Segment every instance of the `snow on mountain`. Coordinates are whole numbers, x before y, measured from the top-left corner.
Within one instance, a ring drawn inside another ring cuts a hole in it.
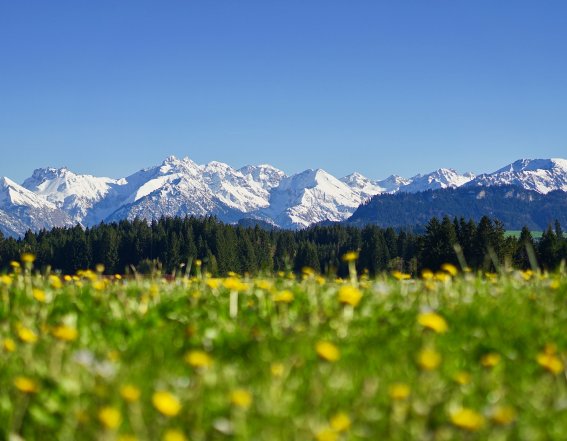
[[[79,175],[72,172],[67,167],[62,168],[50,168],[36,169],[33,173],[31,177],[24,181],[22,186],[47,200],[66,212],[76,222],[82,222],[85,217],[92,206],[107,195],[113,185],[119,185],[121,181],[109,178],[101,177],[96,177],[89,175]]]
[[[474,179],[475,175],[471,173],[466,173],[462,175],[452,169],[441,168],[426,175],[419,174],[411,178],[407,184],[399,187],[399,191],[410,193],[414,193],[429,190],[459,187]]]
[[[282,171],[268,164],[261,164],[257,166],[248,165],[238,170],[246,177],[246,178],[258,183],[265,189],[269,191],[279,185],[282,179],[286,177],[286,174]]]
[[[521,159],[498,170],[492,173],[479,175],[467,185],[485,186],[502,185],[513,185],[544,194],[554,190],[560,190],[567,191],[567,159],[554,158],[552,159]]]
[[[51,228],[57,226],[64,226],[72,224],[71,220],[67,214],[60,210],[52,203],[28,190],[7,178],[4,177],[0,179],[0,224],[3,228],[0,229],[4,234],[17,235],[23,235],[29,229],[35,230]]]
[[[284,228],[302,228],[325,220],[334,221],[340,221],[349,217],[362,201],[361,195],[342,182],[322,169],[305,171],[282,180],[279,186],[273,189],[271,194],[268,208],[260,213],[274,220],[277,225]]]

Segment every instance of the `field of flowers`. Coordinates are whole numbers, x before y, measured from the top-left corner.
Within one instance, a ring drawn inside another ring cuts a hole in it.
[[[288,440],[563,440],[567,438],[567,278],[562,271],[552,274],[510,271],[497,274],[460,273],[448,264],[437,274],[426,272],[418,280],[396,272],[373,280],[353,274],[347,281],[324,278],[307,269],[300,280],[291,274],[253,278],[232,275],[222,280],[201,275],[166,280],[158,276],[136,279],[101,276],[103,268],[64,277],[33,272],[33,256],[23,256],[21,263],[13,262],[11,272],[0,277],[0,440]]]

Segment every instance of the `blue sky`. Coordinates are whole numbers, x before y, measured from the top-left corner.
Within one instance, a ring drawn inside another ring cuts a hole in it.
[[[444,166],[463,171],[491,171],[521,157],[567,157],[567,1],[409,0],[323,0],[79,1],[0,1],[0,174],[22,182],[36,167],[66,165],[75,171],[118,177],[160,162],[168,155],[188,156],[201,164],[216,159],[237,167],[250,163],[270,163],[291,174],[307,168],[323,168],[340,177],[356,170],[375,179],[394,173],[407,176]]]

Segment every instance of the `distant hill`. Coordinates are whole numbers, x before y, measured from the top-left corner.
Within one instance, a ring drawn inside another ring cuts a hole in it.
[[[514,186],[498,186],[488,187],[466,186],[465,187],[434,190],[417,193],[402,193],[377,195],[358,208],[348,220],[347,224],[363,226],[361,225],[373,224],[384,227],[390,226],[394,227],[423,226],[434,216],[441,217],[445,216],[471,218],[478,221],[484,215],[496,218],[503,222],[506,229],[518,230],[527,225],[531,230],[543,230],[557,219],[563,225],[567,226],[567,192],[556,190],[544,194]]]

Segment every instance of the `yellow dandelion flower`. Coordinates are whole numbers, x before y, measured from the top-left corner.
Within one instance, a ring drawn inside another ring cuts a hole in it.
[[[454,277],[458,274],[458,270],[457,267],[452,264],[448,263],[444,263],[441,267],[441,269],[449,274]]]
[[[402,383],[395,383],[390,386],[389,391],[389,395],[391,399],[396,400],[404,400],[408,398],[411,392],[409,385]]]
[[[469,431],[476,431],[482,428],[485,424],[485,420],[483,416],[477,412],[471,409],[466,408],[462,408],[450,414],[452,424],[461,429]]]
[[[284,364],[275,362],[271,364],[270,369],[272,376],[273,376],[278,378],[283,376],[285,369]]]
[[[418,355],[417,360],[420,367],[424,370],[435,370],[440,364],[442,360],[441,356],[438,352],[433,349],[423,349]]]
[[[238,407],[245,409],[249,408],[251,405],[253,400],[252,396],[249,391],[239,388],[232,391],[230,395],[230,399],[232,404]]]
[[[490,418],[493,422],[498,425],[508,425],[514,422],[517,418],[517,414],[514,408],[510,406],[497,406],[493,411]]]
[[[233,277],[228,277],[230,278],[225,279],[223,285],[225,288],[231,291],[235,291],[242,292],[246,290],[247,288],[246,284],[237,278]]]
[[[421,274],[422,278],[425,280],[430,280],[434,278],[434,275],[432,271],[428,269],[424,269]]]
[[[178,398],[174,395],[166,391],[159,391],[154,393],[152,398],[152,402],[155,408],[161,413],[166,416],[173,416],[177,415],[180,411],[182,406]]]
[[[76,328],[70,326],[64,325],[59,325],[52,329],[52,335],[56,338],[62,341],[66,341],[68,342],[76,340],[78,337],[78,332]]]
[[[32,293],[33,298],[39,302],[44,303],[46,300],[46,296],[45,291],[44,291],[40,289],[34,289],[33,288]]]
[[[19,391],[27,394],[31,394],[36,393],[39,389],[37,382],[30,378],[22,376],[18,376],[13,380],[14,385]]]
[[[220,286],[222,282],[221,279],[215,278],[209,278],[211,279],[207,279],[205,283],[211,289],[216,289]]]
[[[337,432],[344,432],[349,430],[352,424],[350,417],[344,412],[339,412],[332,417],[329,422],[331,429]]]
[[[12,279],[10,276],[6,275],[0,275],[0,283],[6,286],[10,286],[11,285],[13,280]]]
[[[187,353],[184,358],[185,362],[191,366],[197,368],[204,368],[208,367],[213,364],[213,359],[206,352],[198,350],[194,350]]]
[[[411,275],[409,274],[403,273],[399,271],[394,271],[390,274],[392,274],[392,276],[398,280],[406,280],[411,279]]]
[[[62,281],[61,281],[60,277],[59,277],[55,275],[50,275],[49,278],[49,282],[50,286],[54,289],[61,289],[63,285]]]
[[[38,339],[37,334],[32,330],[23,326],[18,326],[17,331],[18,336],[20,340],[26,343],[35,343]]]
[[[485,354],[481,358],[481,365],[485,367],[490,368],[494,367],[500,363],[501,359],[501,355],[497,353],[493,352]]]
[[[19,269],[21,266],[19,262],[15,261],[11,261],[10,264],[11,267],[15,270]]]
[[[460,371],[455,374],[453,378],[455,382],[461,385],[466,385],[470,383],[471,381],[471,377],[470,373],[464,371]]]
[[[104,273],[105,269],[105,267],[104,265],[99,263],[95,267],[95,271],[100,274]]]
[[[267,291],[271,290],[273,286],[273,284],[272,282],[268,280],[263,279],[261,280],[257,280],[256,283],[256,287],[262,290]]]
[[[316,352],[319,356],[321,358],[326,361],[331,362],[336,362],[340,357],[340,351],[337,346],[330,342],[326,341],[321,341],[316,344]]]
[[[21,261],[26,264],[32,264],[35,260],[36,259],[35,255],[34,255],[30,253],[25,253],[21,255]]]
[[[362,298],[362,294],[359,289],[350,285],[346,285],[340,287],[338,295],[340,303],[350,305],[354,307],[358,305]]]
[[[5,352],[14,352],[16,349],[16,344],[14,340],[10,338],[7,338],[3,340],[3,344],[2,345]]]
[[[556,375],[564,371],[564,365],[562,361],[553,353],[545,352],[541,352],[543,353],[538,354],[536,359],[538,364],[551,373]]]
[[[115,274],[114,277],[115,280],[122,280],[122,275],[120,274]]]
[[[284,291],[280,291],[273,296],[273,301],[276,303],[289,303],[293,302],[294,298],[294,294],[291,291],[287,290],[282,290]]]
[[[444,282],[451,280],[451,276],[447,273],[445,272],[439,271],[434,274],[434,278],[439,281]]]
[[[342,256],[342,260],[345,262],[352,262],[357,260],[359,256],[358,252],[353,251],[349,251],[351,252],[348,252]]]
[[[129,384],[124,384],[120,389],[120,394],[125,401],[130,402],[134,402],[138,401],[141,395],[141,393],[140,389],[133,385]]]
[[[337,441],[339,438],[339,434],[332,429],[330,428],[324,428],[315,434],[315,437],[316,441]]]
[[[418,323],[425,328],[430,329],[437,333],[441,334],[447,332],[448,328],[447,323],[444,318],[435,312],[431,311],[432,312],[425,312],[418,315]]]
[[[102,408],[101,408],[98,414],[98,418],[100,422],[105,428],[110,429],[115,429],[119,427],[122,421],[122,416],[120,411],[113,407],[107,406]]]
[[[187,439],[183,432],[177,429],[168,429],[164,434],[162,439],[164,440],[162,441],[187,441]]]

